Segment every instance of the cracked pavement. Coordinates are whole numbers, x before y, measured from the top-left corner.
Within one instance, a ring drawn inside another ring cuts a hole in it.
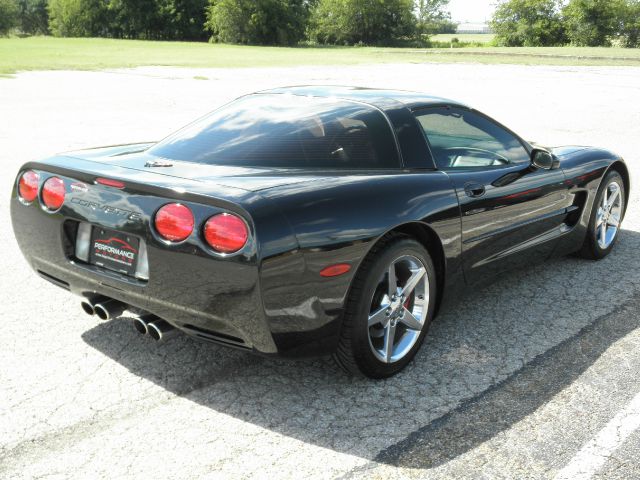
[[[179,336],[163,345],[137,334],[127,319],[102,322],[81,312],[78,299],[38,278],[22,259],[9,226],[1,230],[0,335],[0,477],[5,478],[346,478],[552,478],[640,392],[640,268],[640,215],[638,211],[640,167],[640,68],[568,67],[408,64],[398,65],[256,69],[183,69],[160,67],[100,72],[31,72],[0,80],[0,190],[0,219],[8,226],[9,189],[21,163],[69,149],[158,139],[222,103],[243,93],[283,85],[311,83],[347,84],[420,90],[463,101],[498,119],[528,139],[547,145],[584,144],[608,147],[622,154],[630,165],[633,188],[629,209],[614,253],[599,263],[568,257],[510,274],[442,311],[414,362],[399,377],[377,382],[346,376],[327,359],[292,361],[267,359]],[[640,432],[634,432],[611,452],[592,478],[640,478]]]

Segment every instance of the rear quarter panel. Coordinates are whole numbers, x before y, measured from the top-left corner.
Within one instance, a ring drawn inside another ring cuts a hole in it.
[[[330,350],[337,340],[342,310],[351,284],[361,262],[376,242],[386,233],[402,225],[418,222],[432,229],[440,239],[446,267],[445,284],[455,284],[460,272],[460,223],[458,201],[447,176],[439,171],[420,171],[373,175],[340,175],[316,178],[311,181],[260,192],[263,196],[275,202],[289,223],[295,236],[298,253],[282,248],[280,254],[263,255],[261,266],[261,286],[265,312],[276,342],[284,350],[296,355]],[[349,263],[353,267],[346,275],[324,279],[319,274],[323,268],[336,263]],[[258,228],[258,236],[264,240],[264,236]]]

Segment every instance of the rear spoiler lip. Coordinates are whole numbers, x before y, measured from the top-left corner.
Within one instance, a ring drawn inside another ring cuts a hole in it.
[[[83,155],[95,155],[98,151],[109,150],[114,150],[113,154],[107,156],[117,156],[130,153],[138,153],[148,149],[158,142],[154,141],[152,142],[137,142],[121,144],[97,146],[60,152],[57,156],[70,156],[76,158],[84,158]]]
[[[124,181],[127,185],[126,190],[164,197],[170,200],[182,200],[213,205],[246,215],[250,215],[245,205],[255,202],[259,196],[256,192],[215,182],[208,182],[169,175],[155,170],[147,171],[87,159],[68,156],[57,156],[38,161],[27,162],[20,168],[20,172],[31,169],[60,174],[93,185],[96,177],[105,177]]]

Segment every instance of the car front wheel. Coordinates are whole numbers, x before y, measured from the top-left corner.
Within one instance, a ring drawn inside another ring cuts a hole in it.
[[[623,179],[617,171],[611,171],[604,178],[598,191],[592,210],[587,234],[580,253],[582,257],[590,259],[601,259],[608,255],[614,247],[625,211],[625,192]]]

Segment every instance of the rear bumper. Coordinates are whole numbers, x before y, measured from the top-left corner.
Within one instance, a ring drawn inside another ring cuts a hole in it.
[[[278,350],[264,314],[259,285],[259,271],[254,250],[232,258],[220,258],[209,255],[196,242],[170,247],[159,242],[150,232],[147,217],[138,223],[115,216],[98,218],[101,226],[136,235],[146,243],[150,277],[145,281],[81,262],[74,254],[76,226],[82,221],[92,223],[95,219],[72,202],[66,202],[60,211],[55,213],[45,212],[36,201],[29,205],[23,204],[14,192],[11,201],[11,214],[14,233],[20,249],[32,268],[47,280],[79,296],[86,297],[101,295],[118,300],[138,309],[154,314],[189,334],[207,340],[252,350],[266,354],[277,354]],[[216,207],[205,207],[207,216]],[[160,204],[168,200],[159,198]],[[154,202],[150,196],[145,201]]]
[[[136,309],[156,315],[188,334],[201,339],[230,346],[253,350],[266,354],[278,354],[272,335],[261,316],[259,295],[257,285],[248,285],[238,289],[228,288],[225,294],[217,295],[208,288],[194,288],[193,284],[178,287],[169,281],[162,296],[151,296],[146,288],[135,288],[128,284],[122,285],[108,274],[95,273],[79,265],[62,266],[41,258],[32,257],[28,259],[32,267],[42,278],[81,297],[105,296],[122,302]],[[211,301],[207,303],[198,300],[208,297]]]

